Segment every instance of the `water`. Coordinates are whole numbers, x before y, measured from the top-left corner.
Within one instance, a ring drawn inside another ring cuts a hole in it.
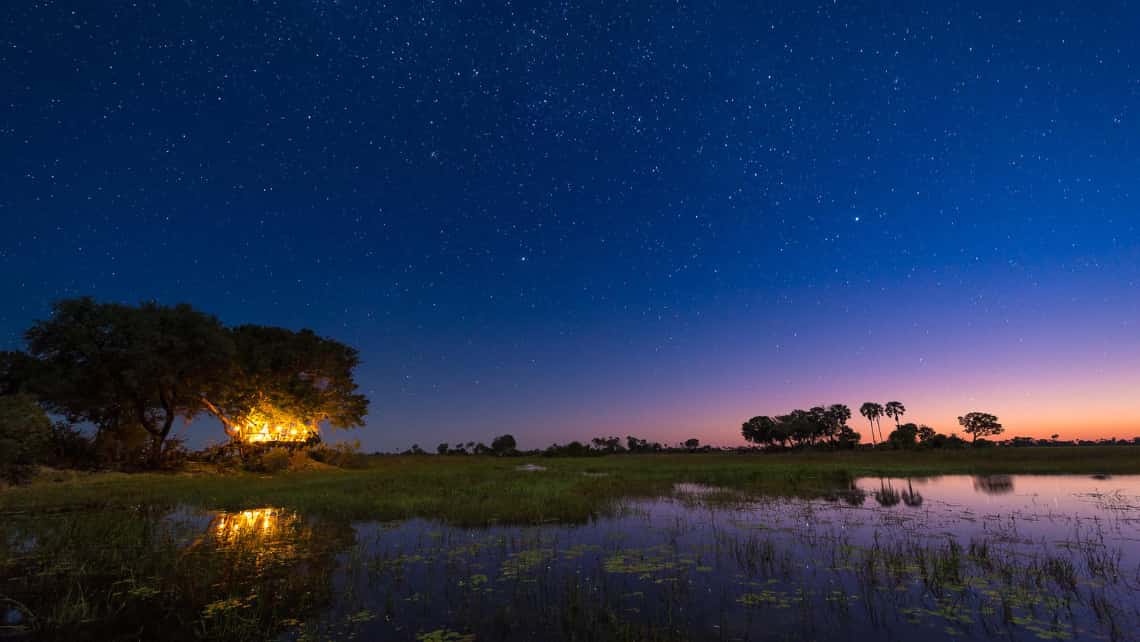
[[[156,611],[121,609],[115,617],[131,619],[130,626],[108,626],[103,638],[144,627],[161,613],[167,594],[177,591],[183,613],[162,616],[218,637],[299,639],[544,640],[570,639],[821,640],[1132,640],[1140,629],[1140,475],[1098,479],[1080,476],[949,476],[923,479],[860,479],[855,485],[818,500],[752,497],[724,489],[682,485],[670,497],[627,502],[616,516],[572,526],[457,528],[430,521],[342,524],[267,507],[242,512],[156,511],[127,541],[153,557],[172,556],[174,563],[132,562],[165,581],[122,585],[116,594],[125,602],[153,600]],[[29,561],[62,549],[69,535],[42,525],[38,528],[5,528],[8,556]],[[16,628],[34,617],[36,595],[29,593],[7,606],[5,622]],[[94,548],[76,555],[114,557],[109,550]]]

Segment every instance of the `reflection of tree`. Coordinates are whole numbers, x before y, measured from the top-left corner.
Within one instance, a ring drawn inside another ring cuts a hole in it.
[[[829,501],[842,501],[847,504],[853,506],[862,506],[865,502],[867,493],[856,485],[854,481],[848,480],[841,488],[839,483],[836,483],[835,489],[824,494],[823,498]]]
[[[82,639],[257,639],[277,637],[285,621],[298,619],[331,602],[337,554],[353,541],[354,532],[348,523],[304,518],[295,513],[278,509],[260,509],[217,514],[206,527],[193,513],[149,506],[131,510],[86,511],[16,520],[0,520],[0,561],[5,560],[2,542],[23,542],[20,557],[10,556],[0,566],[0,575],[22,579],[5,585],[4,596],[25,606],[29,614],[54,613],[50,618],[36,618],[36,635],[48,638],[76,637]]]
[[[874,492],[874,497],[877,503],[884,507],[893,507],[900,503],[901,499],[900,493],[893,488],[888,481],[881,482],[880,490]]]
[[[187,551],[191,554],[204,557],[217,573],[211,577],[212,585],[219,587],[217,595],[202,607],[207,623],[224,632],[251,620],[261,627],[273,627],[284,620],[294,620],[331,600],[332,588],[331,579],[336,567],[336,554],[353,541],[354,533],[347,523],[303,518],[297,513],[277,508],[265,507],[241,511],[219,513],[213,518],[203,534]]]
[[[1012,476],[1007,475],[987,475],[973,477],[973,486],[976,491],[991,495],[1004,494],[1011,493],[1014,489]]]
[[[901,500],[906,506],[913,507],[917,507],[922,505],[924,500],[923,496],[919,493],[913,490],[912,482],[908,479],[907,489],[901,493]]]

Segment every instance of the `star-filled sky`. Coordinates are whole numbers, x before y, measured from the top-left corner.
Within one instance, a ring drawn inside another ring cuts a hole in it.
[[[743,419],[821,403],[902,400],[912,419],[950,433],[958,415],[975,409],[997,413],[1011,435],[1087,438],[1140,434],[1140,9],[1125,2],[1080,3],[528,2],[14,2],[0,10],[0,348],[18,348],[22,331],[58,298],[90,294],[101,300],[188,302],[226,322],[308,327],[358,347],[364,360],[357,377],[373,404],[367,427],[357,434],[369,450],[481,439],[510,431],[525,448],[606,434],[735,444]]]

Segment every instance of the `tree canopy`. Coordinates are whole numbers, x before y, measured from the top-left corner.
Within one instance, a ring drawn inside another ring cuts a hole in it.
[[[515,438],[511,434],[506,434],[494,438],[491,445],[491,450],[497,455],[506,455],[516,450],[517,446]]]
[[[97,302],[87,297],[56,302],[48,319],[37,322],[24,334],[28,352],[0,354],[0,392],[28,391],[49,411],[73,421],[93,424],[101,433],[124,434],[141,429],[150,437],[148,456],[153,465],[160,461],[165,442],[176,418],[190,419],[206,410],[223,420],[229,434],[236,418],[263,404],[313,423],[326,421],[333,427],[347,428],[362,425],[368,400],[357,392],[351,373],[359,361],[354,349],[310,332],[252,326],[226,327],[216,318],[184,304],[168,306],[149,301],[136,306]]]
[[[283,415],[301,418],[313,428],[322,420],[334,428],[352,428],[361,426],[368,407],[368,399],[357,392],[352,370],[360,363],[356,349],[333,340],[320,337],[310,330],[293,331],[284,328],[244,325],[230,331],[235,353],[223,374],[225,383],[203,391],[202,402],[205,408],[220,420],[230,437],[238,437],[244,416],[256,408],[266,408]]]
[[[115,431],[131,425],[144,429],[152,441],[149,457],[156,464],[162,455],[162,447],[177,417],[191,418],[201,410],[200,393],[225,383],[218,376],[232,359],[232,345],[223,326],[215,317],[197,311],[187,305],[165,306],[150,302],[135,306],[112,303],[98,303],[89,297],[56,302],[50,318],[36,323],[24,334],[32,364],[25,364],[26,387],[51,411],[74,421],[90,422],[102,430]]]
[[[958,422],[963,428],[964,432],[971,435],[975,443],[979,437],[983,437],[998,435],[1004,431],[1003,425],[998,422],[998,418],[992,414],[981,412],[971,412],[958,418]]]
[[[742,436],[751,443],[769,446],[777,445],[784,447],[790,442],[795,445],[802,446],[823,443],[839,447],[851,447],[859,441],[859,436],[846,423],[851,417],[850,408],[842,404],[833,404],[827,407],[817,406],[808,410],[796,409],[787,414],[774,417],[766,416],[753,417],[742,425]]]

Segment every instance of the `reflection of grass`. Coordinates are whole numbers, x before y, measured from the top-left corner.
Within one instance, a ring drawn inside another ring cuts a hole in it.
[[[78,506],[117,506],[177,502],[236,511],[251,506],[274,505],[297,511],[361,519],[396,519],[414,516],[441,518],[460,524],[537,523],[552,521],[584,521],[613,507],[616,498],[668,494],[675,483],[691,482],[731,489],[790,496],[811,496],[846,486],[858,475],[916,475],[946,473],[989,473],[1140,472],[1138,449],[1129,447],[1081,448],[1014,448],[956,451],[816,453],[762,456],[707,454],[639,456],[541,460],[547,471],[523,474],[514,469],[530,459],[501,459],[481,457],[377,457],[367,469],[286,473],[270,477],[240,473],[225,476],[138,474],[93,475],[73,481],[37,484],[0,493],[0,513]]]
[[[976,639],[1126,639],[1137,623],[1130,578],[1100,521],[1074,521],[1071,539],[1043,549],[1010,541],[1003,533],[988,532],[967,543],[950,534],[933,534],[920,522],[875,522],[865,537],[853,532],[866,511],[835,504],[756,498],[742,513],[711,492],[711,505],[690,507],[676,521],[630,512],[621,522],[599,521],[587,527],[465,529],[427,521],[351,532],[344,523],[277,509],[239,511],[215,517],[142,509],[65,513],[0,523],[0,591],[27,605],[41,637],[267,639],[295,633],[300,639],[417,639],[456,642],[473,639],[571,639],[641,640],[753,638],[759,625],[775,639],[828,639],[834,631],[867,631],[866,639],[920,639],[926,633]],[[718,610],[722,623],[714,635],[702,636]],[[318,619],[311,615],[325,604],[331,607]],[[681,504],[672,501],[657,505],[671,511]]]
[[[234,516],[220,516],[208,525],[187,515],[169,516],[165,509],[155,507],[106,511],[87,511],[5,520],[0,533],[0,607],[7,598],[26,606],[24,626],[39,638],[124,639],[266,639],[292,619],[328,600],[335,551],[351,537],[351,531],[330,523],[301,524],[297,517],[268,510],[279,521],[267,528],[264,518],[253,519],[256,529],[229,538]]]

